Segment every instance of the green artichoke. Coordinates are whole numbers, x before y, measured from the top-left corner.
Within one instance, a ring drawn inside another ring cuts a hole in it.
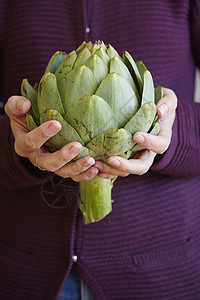
[[[32,130],[41,124],[52,119],[60,122],[62,126],[60,132],[46,142],[45,146],[52,152],[58,150],[68,143],[75,141],[80,142],[83,146],[82,151],[73,160],[87,156],[106,161],[109,156],[118,155],[128,158],[134,153],[143,148],[133,142],[132,135],[137,131],[150,132],[156,135],[159,131],[159,122],[156,116],[156,104],[163,95],[163,89],[159,86],[155,89],[151,74],[142,62],[135,62],[129,53],[125,51],[122,58],[111,45],[105,45],[102,40],[94,43],[90,42],[83,42],[77,50],[67,54],[63,52],[56,52],[49,61],[44,74],[39,83],[32,87],[26,78],[22,81],[21,94],[31,101],[31,108],[26,117],[28,128]],[[111,192],[113,180],[96,177],[91,180],[80,183],[79,207],[83,214],[85,224],[100,220],[111,212]]]

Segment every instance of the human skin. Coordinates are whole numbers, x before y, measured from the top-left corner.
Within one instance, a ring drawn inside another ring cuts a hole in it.
[[[22,157],[28,158],[33,165],[49,171],[54,172],[58,175],[64,178],[71,177],[73,180],[78,182],[92,179],[95,175],[106,178],[113,178],[117,176],[121,176],[125,177],[130,174],[141,175],[145,174],[150,168],[153,163],[156,154],[163,154],[168,148],[170,144],[172,135],[172,128],[175,118],[175,113],[177,105],[177,98],[174,91],[164,88],[164,97],[157,103],[157,114],[160,119],[161,128],[157,137],[150,134],[142,132],[138,132],[133,135],[133,140],[144,147],[145,150],[138,152],[133,158],[127,159],[117,156],[109,157],[106,164],[102,161],[96,161],[91,157],[84,157],[72,163],[72,159],[80,152],[82,148],[81,144],[77,142],[73,142],[66,145],[61,149],[53,153],[48,152],[43,146],[46,141],[61,130],[61,125],[58,121],[52,120],[42,124],[30,132],[27,126],[25,117],[31,106],[30,101],[22,96],[13,96],[9,98],[5,106],[5,111],[10,119],[11,128],[15,139],[15,150],[18,155]]]

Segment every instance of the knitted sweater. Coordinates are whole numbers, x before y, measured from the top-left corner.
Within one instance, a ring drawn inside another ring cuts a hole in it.
[[[200,0],[194,0],[151,0],[125,1],[99,0],[50,0],[16,0],[10,1],[0,0],[0,33],[1,101],[5,103],[9,96],[20,93],[21,79],[28,77],[32,84],[40,80],[50,56],[57,50],[62,50],[68,53],[79,46],[83,40],[90,41],[101,40],[114,46],[119,53],[126,49],[137,60],[142,60],[153,75],[155,83],[174,90],[179,100],[176,119],[173,128],[173,135],[169,149],[162,155],[158,155],[150,171],[142,176],[130,175],[125,178],[118,178],[112,191],[113,207],[112,213],[99,222],[88,225],[84,225],[77,203],[78,184],[69,179],[64,180],[47,172],[40,171],[15,153],[13,145],[14,141],[7,116],[2,113],[0,117],[0,299],[9,300],[55,300],[64,279],[68,274],[74,258],[80,274],[96,300],[157,300],[200,299],[200,105],[193,102],[194,79],[195,67],[200,65]]]

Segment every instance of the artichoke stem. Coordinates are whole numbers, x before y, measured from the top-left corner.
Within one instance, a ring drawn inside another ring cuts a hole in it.
[[[112,209],[111,198],[111,192],[113,185],[110,179],[107,179],[99,177],[100,176],[95,176],[94,178],[88,181],[84,181],[80,182],[80,192],[79,207],[83,215],[83,219],[85,224],[87,224],[98,221],[105,217],[106,215],[110,213]]]

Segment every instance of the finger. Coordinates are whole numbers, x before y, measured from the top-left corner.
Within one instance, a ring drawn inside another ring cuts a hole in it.
[[[102,161],[96,161],[94,166],[101,172],[98,174],[100,177],[109,178],[114,178],[116,176],[126,177],[128,174],[128,173],[123,171],[123,170],[118,169],[118,167],[113,166]]]
[[[42,147],[37,151],[32,153],[29,158],[33,164],[40,168],[41,169],[46,169],[46,170],[54,172],[62,167],[69,162],[81,151],[82,147],[82,145],[76,142],[73,142],[68,144],[61,149],[53,153],[51,153],[47,151],[45,151],[44,147],[42,151]]]
[[[16,150],[19,155],[28,155],[32,152],[39,149],[46,141],[60,131],[61,127],[61,125],[58,121],[52,120],[47,122],[46,122],[41,125],[35,129],[27,133],[24,133],[24,131],[18,128],[18,134],[16,135],[15,146]]]
[[[78,182],[91,180],[93,178],[98,174],[98,169],[93,167],[93,166],[91,167],[84,172],[75,176],[70,177],[75,181]]]
[[[140,157],[136,159],[130,159],[128,160],[118,156],[115,156],[108,158],[108,163],[115,168],[117,168],[122,171],[126,173],[138,175],[142,175],[146,173],[149,169],[153,163],[156,153],[152,152],[153,151],[143,150],[145,151],[141,151]]]
[[[162,118],[167,116],[171,113],[174,112],[177,106],[177,98],[174,92],[170,89],[164,88],[164,97],[160,99],[160,100],[157,105],[157,114],[159,118]]]
[[[83,146],[79,143],[77,142],[73,142],[68,144],[61,149],[53,153],[47,153],[43,156],[41,158],[39,162],[39,165],[42,166],[50,171],[55,172],[55,171],[60,169],[66,165],[68,163],[81,151],[82,147]],[[94,160],[93,160],[91,164],[94,163]]]
[[[160,130],[160,132],[158,136],[155,136],[147,133],[139,132],[135,134],[134,133],[133,140],[146,149],[150,150],[158,154],[162,154],[168,149],[170,142],[172,134],[171,126],[169,127],[166,126]]]
[[[93,158],[91,157],[84,157],[74,162],[70,162],[61,168],[56,171],[55,173],[60,176],[64,178],[68,177],[72,177],[76,176],[90,168],[95,162]]]
[[[10,118],[18,116],[18,117],[23,116],[28,112],[31,106],[31,104],[29,100],[24,97],[20,96],[13,96],[9,98],[5,106],[5,111],[6,113]]]
[[[116,177],[116,176],[120,176],[118,175],[113,175],[105,173],[99,172],[98,175],[100,177],[108,179],[112,179]],[[127,176],[129,175],[128,173]],[[124,175],[123,177],[125,177]]]

